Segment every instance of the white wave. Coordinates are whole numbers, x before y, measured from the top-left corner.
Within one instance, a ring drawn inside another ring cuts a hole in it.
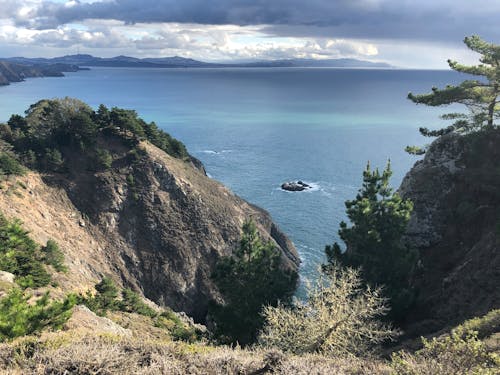
[[[202,153],[217,155],[221,154],[230,153],[234,151],[230,149],[224,149],[219,151],[213,150],[205,150],[199,151]]]

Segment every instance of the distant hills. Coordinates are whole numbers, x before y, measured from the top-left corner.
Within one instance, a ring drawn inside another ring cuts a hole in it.
[[[215,68],[230,67],[334,67],[357,68],[391,68],[392,66],[388,64],[346,58],[340,59],[317,60],[313,59],[285,59],[279,60],[230,63],[209,63],[187,58],[177,56],[160,58],[138,58],[126,56],[119,56],[108,58],[95,57],[87,54],[78,54],[52,58],[35,58],[15,57],[2,59],[13,63],[30,65],[37,64],[66,64],[79,66],[94,67],[102,66],[107,67],[141,67],[164,68],[207,68],[211,67]]]
[[[285,67],[326,67],[349,68],[394,68],[390,65],[385,63],[379,63],[347,58],[322,60],[308,59],[284,59],[280,60],[226,63],[209,63],[179,56],[159,58],[138,58],[126,56],[118,56],[110,58],[103,58],[85,54],[78,54],[52,58],[30,58],[22,57],[0,58],[0,86],[22,81],[26,78],[33,77],[59,77],[64,76],[64,72],[71,72],[88,69],[90,67],[172,68],[262,68]]]
[[[29,62],[17,63],[12,61],[2,60],[0,58],[0,85],[7,85],[13,82],[18,82],[22,81],[26,78],[33,77],[60,77],[64,76],[64,72],[71,72],[83,69],[76,65],[63,63],[41,63]]]

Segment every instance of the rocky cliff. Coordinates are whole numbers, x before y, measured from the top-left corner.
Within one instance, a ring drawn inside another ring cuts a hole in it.
[[[414,202],[414,209],[406,234],[407,240],[420,251],[420,262],[414,284],[419,292],[415,308],[407,320],[412,323],[407,327],[410,334],[425,334],[478,315],[486,314],[491,309],[500,307],[500,225],[500,131],[494,130],[463,136],[451,134],[440,137],[430,146],[423,160],[417,162],[404,179],[400,188],[400,193]]]
[[[204,321],[209,300],[220,298],[210,276],[219,257],[230,255],[239,244],[243,222],[251,218],[255,221],[261,236],[275,243],[282,254],[286,267],[297,269],[299,259],[294,246],[273,222],[267,212],[244,201],[218,182],[207,177],[203,169],[195,159],[173,157],[144,139],[131,148],[128,137],[110,134],[100,134],[96,141],[101,149],[112,155],[112,162],[107,168],[92,168],[92,159],[72,147],[66,146],[60,148],[64,159],[64,169],[40,173],[31,171],[24,176],[11,177],[1,182],[0,209],[7,217],[21,219],[35,241],[44,245],[48,239],[54,239],[64,252],[70,272],[56,276],[63,290],[85,290],[107,275],[123,286],[130,287],[157,303],[191,315],[198,321]]]

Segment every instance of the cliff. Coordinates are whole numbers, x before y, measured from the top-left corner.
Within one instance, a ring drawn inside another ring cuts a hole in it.
[[[462,136],[450,134],[441,137],[431,144],[423,160],[417,162],[404,179],[400,188],[401,196],[413,200],[414,208],[405,238],[420,251],[420,264],[413,284],[419,290],[416,305],[408,318],[407,330],[409,335],[427,334],[472,317],[482,315],[493,309],[500,307],[500,256],[499,252],[500,238],[500,176],[498,167],[500,163],[500,131],[493,130]]]
[[[188,314],[198,321],[204,321],[209,300],[220,298],[210,276],[219,257],[230,255],[239,245],[242,223],[252,218],[256,223],[261,236],[274,242],[283,255],[286,267],[297,268],[299,260],[294,246],[272,221],[268,213],[238,197],[220,183],[207,177],[200,163],[191,157],[173,157],[146,140],[136,141],[129,134],[108,129],[96,131],[95,144],[110,157],[109,167],[97,167],[92,153],[82,151],[72,145],[58,146],[64,162],[64,167],[47,169],[42,172],[31,171],[25,175],[3,181],[0,196],[0,211],[10,218],[20,218],[36,242],[43,244],[53,238],[64,252],[69,272],[56,276],[62,290],[84,290],[91,287],[105,275],[110,276],[121,285],[138,291],[154,302]],[[58,101],[42,101],[37,105],[45,117],[57,105]],[[23,127],[32,126],[31,131],[39,126],[47,133],[47,117],[38,125],[31,114],[27,125],[20,120]],[[70,101],[68,106],[84,105],[80,102]],[[54,128],[57,135],[61,128]]]
[[[72,72],[80,69],[78,66],[69,64],[35,64],[37,65],[29,64],[19,64],[0,60],[0,85],[7,85],[13,82],[22,82],[25,78],[36,77],[60,77],[64,76],[63,72]]]

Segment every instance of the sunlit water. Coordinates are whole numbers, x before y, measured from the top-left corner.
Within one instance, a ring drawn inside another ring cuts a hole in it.
[[[210,176],[222,182],[243,198],[268,210],[282,229],[294,242],[302,258],[301,279],[314,277],[318,265],[323,261],[325,245],[338,240],[338,225],[345,217],[344,201],[354,197],[360,185],[362,171],[368,160],[374,166],[383,167],[390,158],[394,174],[391,182],[396,188],[416,159],[402,151],[406,145],[426,143],[418,133],[418,126],[432,126],[438,123],[437,117],[441,110],[417,106],[406,99],[408,91],[427,92],[433,86],[441,86],[458,81],[461,77],[456,73],[444,71],[366,70],[334,69],[160,69],[92,68],[92,70],[70,73],[64,78],[38,78],[0,88],[0,121],[5,121],[13,113],[21,113],[39,99],[69,96],[79,98],[95,107],[100,104],[134,109],[148,121],[154,121],[164,129],[185,143],[192,154],[203,161]],[[314,186],[310,191],[294,193],[281,191],[280,183],[298,178]]]

